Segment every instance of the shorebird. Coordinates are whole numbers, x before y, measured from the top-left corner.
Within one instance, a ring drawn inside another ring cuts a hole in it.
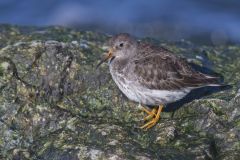
[[[168,109],[174,105],[180,104],[180,105],[193,100],[212,93],[211,91],[222,91],[231,87],[222,83],[222,77],[217,74],[210,74],[209,70],[204,72],[204,68],[188,62],[185,58],[175,55],[167,49],[138,41],[127,33],[121,33],[110,38],[109,43],[109,51],[96,67],[98,68],[103,62],[108,61],[110,71],[112,78],[118,87],[122,92],[129,99],[138,103],[142,106],[147,106],[153,109],[152,110],[142,107],[143,111],[147,112],[147,116],[143,119],[147,122],[139,128],[148,129],[154,126],[160,120],[160,114],[164,108]],[[194,92],[195,96],[192,95]]]

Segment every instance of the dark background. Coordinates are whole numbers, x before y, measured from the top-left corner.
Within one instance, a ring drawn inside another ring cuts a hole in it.
[[[176,41],[183,39],[187,39],[199,43],[210,43],[216,45],[230,43],[240,43],[240,1],[236,0],[94,0],[10,0],[0,0],[0,23],[6,23],[22,25],[47,26],[50,25],[59,25],[78,28],[82,30],[91,30],[110,33],[129,32],[137,36],[146,36],[153,37],[158,39]]]

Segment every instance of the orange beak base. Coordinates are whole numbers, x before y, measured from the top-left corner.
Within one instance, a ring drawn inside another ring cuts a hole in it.
[[[105,62],[112,57],[112,50],[110,50],[98,64],[96,67],[97,70],[98,68],[101,64]]]

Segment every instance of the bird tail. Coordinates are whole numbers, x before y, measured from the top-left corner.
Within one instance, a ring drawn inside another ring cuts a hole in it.
[[[197,65],[197,64],[191,62],[187,63],[196,71],[197,71],[206,75],[208,75],[212,77],[215,77],[217,82],[219,83],[223,83],[224,81],[224,77],[220,74],[206,67]]]
[[[164,109],[165,112],[169,112],[174,111],[178,109],[185,104],[191,102],[192,100],[199,99],[203,97],[207,96],[214,93],[230,89],[233,87],[231,85],[227,85],[223,84],[222,85],[214,86],[206,86],[201,88],[197,88],[193,90],[187,95],[182,99],[172,103],[167,104],[165,108]]]
[[[215,91],[213,92],[218,92],[226,90],[232,89],[232,86],[227,84],[221,84],[217,86],[213,86],[211,87],[215,87]]]
[[[224,90],[233,88],[229,85],[224,84],[224,79],[223,75],[220,74],[214,71],[213,70],[203,66],[200,66],[194,63],[190,62],[188,64],[196,71],[197,71],[206,75],[209,75],[209,79],[208,80],[213,83],[212,84],[208,86],[218,86],[220,90],[221,89]]]

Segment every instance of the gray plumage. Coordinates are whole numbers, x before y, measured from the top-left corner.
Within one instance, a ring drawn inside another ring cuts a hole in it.
[[[171,51],[161,47],[157,47],[147,43],[138,42],[128,34],[120,34],[112,37],[109,41],[109,45],[112,49],[112,55],[109,61],[110,72],[114,81],[122,92],[131,100],[147,105],[158,105],[171,103],[183,98],[185,96],[192,90],[198,88],[208,86],[222,86],[219,83],[219,77],[208,75],[197,71],[192,68],[185,59],[172,54]]]

